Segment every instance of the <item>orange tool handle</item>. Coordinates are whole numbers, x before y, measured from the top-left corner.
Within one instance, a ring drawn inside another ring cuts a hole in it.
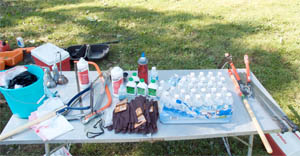
[[[238,82],[241,80],[234,65],[231,61],[230,64],[230,65],[233,70],[235,76]]]
[[[111,94],[107,85],[105,85],[105,91],[107,95],[108,101],[106,105],[99,109],[95,112],[93,112],[89,114],[86,117],[85,115],[85,120],[86,120],[91,117],[111,106],[112,100]],[[93,65],[96,69],[98,73],[100,75],[100,79],[101,77],[103,82],[104,80],[104,79],[101,71],[99,67],[96,63],[89,61],[88,60],[88,64]],[[76,63],[79,61],[74,61],[74,63]]]
[[[228,71],[229,75],[233,82],[235,87],[235,89],[238,95],[241,96],[243,95],[240,89],[240,87],[238,83],[233,75],[231,70],[229,68]]]
[[[246,73],[247,83],[250,83],[251,82],[250,75],[250,69],[249,62],[250,64],[247,53],[245,56],[244,54],[244,60],[246,67]]]
[[[265,135],[255,115],[250,105],[246,99],[241,91],[237,81],[234,77],[230,69],[228,69],[228,72],[234,84],[235,88],[238,93],[238,95],[242,97],[242,100],[249,115],[253,123],[256,130],[260,137],[261,141],[262,141],[264,146],[266,150],[269,154],[273,153],[273,152],[272,148]]]

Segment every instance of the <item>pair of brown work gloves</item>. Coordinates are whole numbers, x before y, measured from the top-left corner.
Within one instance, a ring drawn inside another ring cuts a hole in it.
[[[115,133],[138,133],[142,134],[155,133],[157,132],[157,121],[159,116],[158,109],[158,105],[157,101],[151,100],[149,100],[142,96],[138,96],[133,100],[128,103],[119,105],[118,104],[113,112],[113,125],[109,126],[107,130],[115,130]]]

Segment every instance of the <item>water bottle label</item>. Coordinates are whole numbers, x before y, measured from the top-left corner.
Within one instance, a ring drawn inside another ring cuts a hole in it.
[[[137,93],[140,95],[145,95],[145,89],[143,88],[137,88]]]
[[[130,94],[135,94],[135,88],[133,87],[127,86],[127,93]]]
[[[156,89],[149,88],[148,91],[148,95],[151,96],[156,96]]]

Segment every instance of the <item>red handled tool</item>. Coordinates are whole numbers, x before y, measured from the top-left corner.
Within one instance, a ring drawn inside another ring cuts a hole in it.
[[[240,87],[237,81],[233,75],[230,69],[228,69],[228,71],[229,75],[233,82],[236,90],[239,96],[241,96],[243,102],[248,113],[249,114],[252,121],[265,147],[265,148],[269,154],[273,153],[273,151],[270,145],[270,144],[267,139],[258,121],[250,105],[242,92],[241,93]]]

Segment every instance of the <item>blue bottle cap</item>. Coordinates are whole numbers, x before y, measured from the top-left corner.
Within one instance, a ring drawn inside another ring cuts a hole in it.
[[[142,52],[141,57],[145,57],[145,52]]]

